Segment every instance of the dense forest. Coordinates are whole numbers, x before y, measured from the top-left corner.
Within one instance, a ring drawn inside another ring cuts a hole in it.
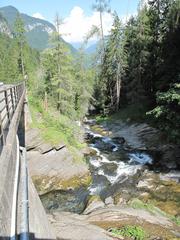
[[[110,10],[109,1],[99,0],[93,8],[100,13],[101,24],[99,29],[94,29],[86,36],[86,40],[79,52],[74,54],[62,39],[60,28],[61,22],[58,15],[55,19],[55,25],[56,29],[53,33],[50,40],[50,48],[40,52],[31,48],[28,44],[25,37],[25,30],[22,18],[18,15],[14,26],[12,34],[0,33],[0,81],[7,83],[17,82],[24,79],[26,80],[30,99],[35,104],[41,103],[45,112],[50,108],[54,108],[62,115],[74,120],[82,120],[87,113],[89,109],[95,109],[97,113],[104,115],[112,114],[119,112],[123,109],[130,109],[134,112],[139,113],[140,117],[144,121],[148,121],[165,132],[168,140],[179,144],[180,130],[180,14],[180,0],[149,0],[147,5],[142,0],[139,5],[138,14],[130,18],[125,24],[121,21],[116,13],[112,13],[114,17],[114,22],[109,36],[103,36],[103,21],[102,17],[103,13]],[[98,33],[99,39],[99,50],[97,55],[87,62],[87,57],[84,51],[84,46],[93,33]],[[0,21],[6,21],[0,15]]]

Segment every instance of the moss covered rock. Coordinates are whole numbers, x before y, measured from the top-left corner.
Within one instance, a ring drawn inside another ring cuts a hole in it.
[[[32,152],[28,153],[29,165],[30,174],[37,189],[40,195],[53,191],[58,190],[64,190],[73,189],[77,188],[81,186],[88,186],[91,182],[91,175],[87,164],[83,161],[75,161],[72,155],[67,148],[63,148],[62,150],[48,154],[41,154],[38,152]]]

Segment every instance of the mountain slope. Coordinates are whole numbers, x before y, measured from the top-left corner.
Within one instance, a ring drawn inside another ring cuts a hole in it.
[[[98,43],[95,43],[93,44],[86,49],[86,53],[89,54],[95,54],[97,50],[98,46]]]
[[[51,23],[45,20],[40,19],[29,16],[26,14],[21,13],[15,8],[11,6],[6,6],[8,7],[4,7],[0,8],[0,13],[7,21],[9,25],[12,32],[14,28],[14,24],[18,14],[20,14],[20,15],[23,20],[25,25],[26,35],[27,40],[30,46],[33,48],[41,51],[49,47],[49,42],[51,33],[55,30],[55,26]],[[70,48],[72,53],[76,52],[76,51],[71,45],[67,43],[68,47]]]
[[[10,37],[12,37],[12,33],[10,28],[5,18],[0,14],[0,33],[2,33]]]

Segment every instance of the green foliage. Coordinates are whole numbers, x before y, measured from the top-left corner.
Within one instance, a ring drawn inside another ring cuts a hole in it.
[[[132,199],[129,204],[132,208],[137,209],[142,209],[146,210],[151,213],[155,215],[157,214],[158,215],[166,216],[166,213],[162,211],[158,208],[153,205],[154,204],[148,203],[144,203],[140,200],[135,198],[136,199]]]
[[[84,146],[79,142],[78,137],[80,134],[80,130],[76,124],[76,123],[71,120],[67,117],[62,115],[55,111],[52,107],[49,111],[45,111],[42,101],[32,96],[32,94],[28,94],[30,95],[29,100],[31,110],[33,119],[33,127],[38,128],[40,129],[41,133],[42,136],[44,140],[51,143],[55,145],[61,143],[61,142],[65,143],[68,147],[82,148]],[[37,118],[38,116],[39,120],[37,122]]]
[[[42,63],[45,75],[45,80],[43,85],[44,93],[48,93],[48,101],[50,101],[50,104],[56,106],[57,110],[62,114],[68,116],[72,119],[82,119],[88,110],[89,102],[93,92],[93,75],[94,71],[90,68],[87,69],[84,52],[82,48],[78,55],[77,53],[75,58],[71,55],[69,50],[66,46],[66,44],[62,41],[59,29],[61,23],[60,22],[58,17],[56,23],[57,27],[57,31],[53,33],[52,38],[52,49],[45,50],[42,54]]]
[[[169,214],[166,213],[157,207],[155,206],[151,203],[145,203],[140,200],[136,198],[132,199],[129,203],[130,206],[135,209],[143,209],[149,212],[154,215],[159,215],[164,216],[170,219],[178,225],[180,225],[180,218],[177,216],[173,216]]]
[[[157,95],[157,102],[158,106],[152,110],[147,113],[148,116],[152,116],[153,117],[155,122],[161,128],[159,129],[165,130],[169,140],[173,140],[175,142],[180,143],[180,114],[178,114],[180,111],[180,84],[175,84],[166,92],[158,92]]]
[[[180,131],[179,133],[180,125],[180,95],[178,86],[180,79],[180,16],[179,18],[180,7],[179,0],[170,1],[166,0],[148,1],[148,7],[141,0],[137,16],[130,18],[126,25],[121,26],[118,18],[115,14],[114,23],[110,35],[105,45],[105,49],[102,61],[97,67],[97,73],[94,96],[97,101],[96,105],[99,109],[103,109],[103,114],[116,112],[120,109],[120,113],[118,113],[122,119],[126,119],[132,115],[129,119],[139,120],[144,119],[152,122],[166,134],[169,140],[180,144]]]
[[[16,40],[12,39],[7,36],[3,34],[0,34],[0,81],[4,82],[5,83],[17,83],[18,81],[22,81],[22,72],[20,68],[21,65],[19,61],[20,59],[20,52],[19,47]],[[36,69],[39,64],[39,53],[34,50],[32,50],[25,42],[23,49],[23,57],[25,69],[25,71],[28,77],[27,82],[28,86],[29,85]]]
[[[73,71],[75,79],[74,87],[73,92],[74,90],[75,100],[74,104],[75,104],[76,115],[78,119],[82,119],[84,117],[88,110],[89,104],[90,99],[93,93],[94,81],[93,82],[94,76],[94,71],[93,69],[89,67],[88,69],[86,66],[86,56],[83,48],[81,48],[79,53],[76,58]]]
[[[120,99],[121,89],[121,85],[125,67],[126,67],[126,63],[125,57],[123,52],[124,36],[122,29],[122,26],[119,18],[116,13],[115,15],[114,13],[114,21],[112,29],[111,28],[111,33],[107,41],[102,65],[101,76],[101,85],[100,85],[102,88],[100,98],[104,99],[104,105],[108,105],[112,112],[119,109]]]
[[[140,240],[144,240],[146,238],[146,234],[144,230],[141,227],[137,226],[133,226],[127,225],[129,226],[125,226],[121,228],[112,228],[108,230],[113,234],[113,236],[117,237],[119,236],[130,237],[131,239]]]
[[[56,26],[57,30],[53,33],[51,42],[52,48],[45,51],[42,56],[42,62],[44,67],[46,82],[46,90],[51,96],[51,97],[56,104],[57,110],[66,115],[72,115],[70,114],[76,115],[73,112],[74,108],[73,103],[74,105],[74,97],[73,92],[74,82],[74,78],[72,74],[72,60],[71,55],[69,50],[65,44],[62,40],[60,36],[59,28],[61,23],[57,15]]]

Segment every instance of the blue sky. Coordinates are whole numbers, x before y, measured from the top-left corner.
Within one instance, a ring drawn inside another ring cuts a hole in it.
[[[67,36],[63,37],[70,42],[77,42],[82,40],[82,36],[84,35],[86,30],[90,28],[90,25],[95,24],[93,25],[98,25],[98,15],[95,13],[93,13],[92,6],[95,0],[0,0],[0,7],[11,5],[17,8],[21,12],[25,13],[29,15],[34,16],[41,18],[41,17],[51,22],[53,22],[55,14],[58,12],[60,16],[64,19],[65,24],[62,28],[62,32]],[[139,0],[111,0],[111,9],[116,11],[123,20],[125,20],[127,14],[133,14],[136,12]],[[107,34],[110,29],[111,23],[112,25],[112,20],[111,16],[105,14],[104,19],[104,23],[105,33]]]

